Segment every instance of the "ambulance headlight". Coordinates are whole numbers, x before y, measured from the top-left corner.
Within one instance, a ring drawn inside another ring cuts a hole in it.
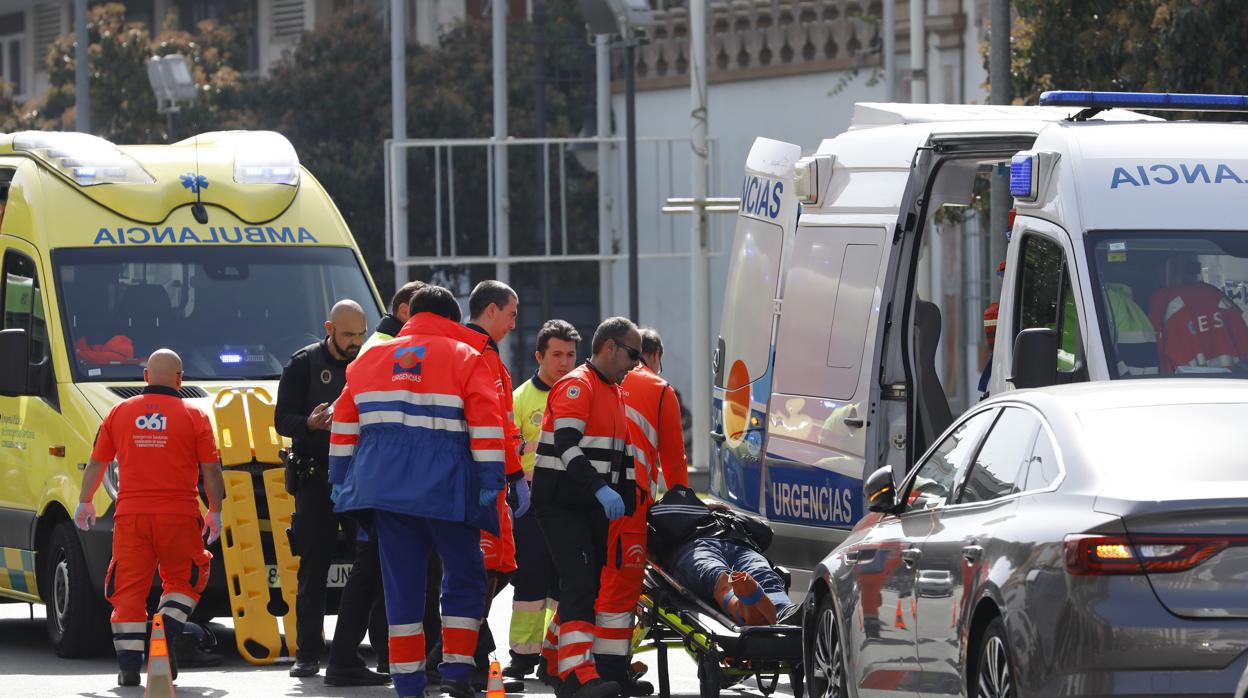
[[[1036,194],[1036,158],[1034,154],[1026,153],[1020,153],[1013,156],[1010,166],[1010,193],[1013,197],[1028,200],[1034,199]]]
[[[297,185],[299,181],[299,161],[293,145],[282,135],[274,132],[264,131],[240,135],[236,148],[234,167],[234,182],[241,184],[268,184]]]
[[[107,466],[103,480],[103,486],[107,493],[116,501],[119,491],[119,485],[118,462],[114,460]]]
[[[90,186],[100,184],[151,184],[156,181],[142,166],[139,162],[103,138],[83,133],[26,131],[15,134],[13,142],[14,151],[28,153],[44,161],[82,186]]]

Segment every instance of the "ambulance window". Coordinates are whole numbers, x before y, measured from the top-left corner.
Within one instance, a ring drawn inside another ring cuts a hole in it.
[[[30,343],[30,363],[28,369],[28,387],[49,400],[55,402],[55,382],[52,370],[42,291],[34,262],[30,257],[15,251],[8,251],[4,258],[4,276],[3,293],[4,314],[3,329],[25,329]]]
[[[1019,285],[1017,318],[1014,330],[1015,337],[1022,329],[1039,328],[1054,329],[1058,335],[1058,350],[1057,363],[1059,372],[1079,378],[1086,372],[1083,366],[1081,340],[1079,334],[1078,312],[1074,297],[1067,263],[1061,246],[1054,241],[1035,235],[1024,237],[1021,255],[1022,263]]]

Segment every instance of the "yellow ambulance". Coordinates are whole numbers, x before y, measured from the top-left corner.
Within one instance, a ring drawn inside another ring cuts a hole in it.
[[[184,360],[183,396],[210,412],[219,392],[260,387],[273,396],[283,367],[294,350],[324,338],[323,323],[333,302],[347,297],[362,303],[371,328],[380,319],[380,299],[347,226],[323,187],[301,166],[289,140],[273,132],[216,132],[168,145],[120,147],[98,137],[76,133],[24,132],[0,136],[0,307],[4,310],[0,339],[0,601],[45,603],[51,642],[61,656],[79,656],[107,646],[108,620],[101,587],[111,548],[113,499],[118,485],[115,463],[95,498],[96,509],[104,513],[90,533],[78,532],[71,520],[94,435],[104,415],[115,403],[140,391],[144,358],[157,347],[172,347]],[[231,614],[216,546],[212,581],[197,612],[199,618]],[[266,562],[273,562],[272,541],[265,533]]]

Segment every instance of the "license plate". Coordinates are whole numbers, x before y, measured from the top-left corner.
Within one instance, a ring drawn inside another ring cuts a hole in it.
[[[352,563],[335,563],[330,566],[327,576],[327,586],[331,588],[340,588],[344,586],[350,571],[352,567]],[[272,588],[276,588],[280,586],[280,579],[278,573],[278,569],[276,565],[267,565],[268,586]]]

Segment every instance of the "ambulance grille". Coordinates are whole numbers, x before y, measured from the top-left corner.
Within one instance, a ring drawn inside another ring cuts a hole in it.
[[[123,399],[127,399],[142,394],[143,388],[136,386],[110,386],[109,390]],[[210,396],[207,392],[201,388],[196,386],[183,386],[179,391],[179,396],[183,398],[202,398]]]

